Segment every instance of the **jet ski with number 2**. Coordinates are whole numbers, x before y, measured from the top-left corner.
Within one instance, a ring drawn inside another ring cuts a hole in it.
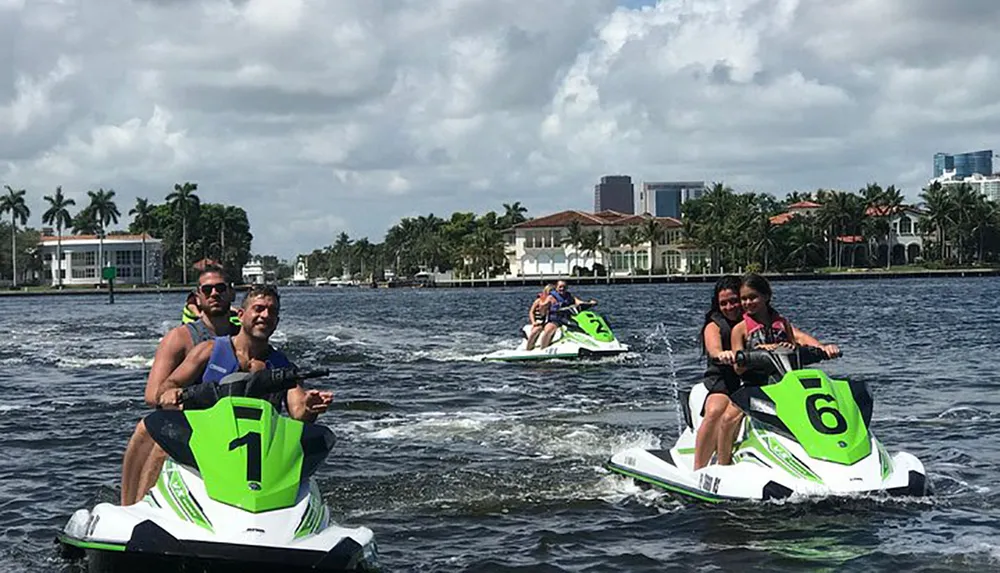
[[[504,361],[508,362],[565,359],[597,358],[620,355],[629,351],[629,346],[618,341],[605,319],[591,309],[594,304],[584,303],[564,307],[557,312],[565,316],[565,324],[561,325],[554,333],[551,344],[545,348],[536,347],[531,350],[527,350],[527,341],[532,329],[531,325],[524,326],[521,332],[523,339],[517,348],[508,350],[499,350],[482,357],[486,361]]]
[[[605,464],[608,469],[638,482],[702,501],[763,500],[796,496],[819,497],[884,492],[894,495],[923,496],[931,492],[922,462],[906,451],[891,455],[871,431],[873,400],[866,383],[831,379],[822,370],[800,367],[826,359],[824,351],[813,347],[738,352],[737,364],[769,375],[767,385],[745,386],[734,393],[731,400],[745,412],[730,466],[711,465],[693,471],[695,440],[708,390],[701,383],[681,395],[686,425],[675,445],[667,451],[630,448],[613,455]]]

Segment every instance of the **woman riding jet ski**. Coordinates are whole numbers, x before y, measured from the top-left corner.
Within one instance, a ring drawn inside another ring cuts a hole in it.
[[[301,379],[323,375],[327,372],[299,373],[294,367],[228,375],[218,384],[203,383],[183,388],[179,400],[184,410],[158,410],[144,419],[148,432],[170,456],[155,487],[142,501],[129,507],[100,503],[91,511],[80,509],[72,517],[59,538],[65,556],[74,557],[87,556],[91,569],[112,565],[139,572],[153,561],[182,562],[194,561],[212,566],[225,565],[242,571],[248,566],[269,565],[280,571],[372,571],[378,568],[377,550],[372,530],[364,527],[344,528],[333,522],[312,475],[329,453],[335,439],[328,428],[279,415],[269,398],[296,386]]]
[[[826,352],[813,346],[737,352],[737,364],[768,377],[763,386],[745,386],[732,394],[732,402],[745,413],[730,465],[711,465],[694,470],[695,436],[704,419],[700,414],[709,390],[702,383],[681,394],[685,425],[677,442],[670,450],[646,450],[634,447],[611,456],[605,467],[637,481],[702,501],[763,500],[799,495],[820,497],[885,491],[893,495],[923,496],[931,493],[923,464],[910,453],[899,452],[891,456],[870,430],[873,401],[866,383],[831,379],[823,371],[803,366],[827,359]]]
[[[832,495],[885,490],[905,495],[924,495],[928,489],[923,465],[909,453],[898,453],[892,459],[871,432],[872,398],[866,384],[830,379],[823,371],[802,366],[841,355],[835,345],[818,346],[816,339],[794,327],[771,308],[771,289],[765,278],[748,274],[738,287],[745,316],[743,322],[735,325],[733,282],[726,279],[719,281],[704,333],[711,362],[705,383],[681,393],[686,425],[676,445],[669,451],[632,448],[613,456],[606,464],[609,469],[648,484],[710,502],[728,499],[766,499],[793,495]],[[732,351],[719,341],[719,332],[732,329]],[[735,373],[744,374],[743,387],[727,373],[726,366],[735,362]],[[718,465],[706,465],[712,451],[718,449]],[[709,333],[717,338],[710,346]]]

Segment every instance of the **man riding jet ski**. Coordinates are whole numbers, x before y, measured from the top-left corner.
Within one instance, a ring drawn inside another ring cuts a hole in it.
[[[524,339],[514,350],[500,350],[482,357],[487,361],[521,361],[559,359],[570,359],[615,356],[629,351],[629,346],[618,341],[607,322],[599,315],[591,310],[597,303],[593,300],[585,302],[568,293],[564,280],[559,282],[551,292],[547,321],[544,325],[540,347],[534,347],[533,343],[539,326],[530,324],[523,327],[521,332]]]
[[[217,337],[196,346],[156,391],[161,408],[143,419],[146,431],[168,456],[155,485],[138,503],[122,506],[100,503],[91,512],[83,508],[74,513],[59,539],[68,556],[88,555],[91,568],[123,562],[135,571],[151,557],[163,560],[241,567],[260,564],[278,566],[281,570],[368,571],[377,567],[377,553],[372,531],[364,527],[349,529],[335,525],[312,476],[332,449],[333,437],[331,430],[312,422],[327,409],[333,394],[300,387],[301,380],[328,373],[302,373],[267,342],[278,324],[280,304],[277,291],[267,285],[249,290],[240,311],[241,327],[239,335]],[[279,415],[283,407],[291,417]]]
[[[866,383],[831,379],[822,370],[803,367],[827,359],[823,350],[814,347],[778,348],[737,352],[737,365],[767,375],[764,386],[745,386],[732,394],[732,400],[745,414],[730,465],[709,465],[699,470],[693,469],[695,439],[708,389],[700,382],[687,392],[680,392],[686,424],[674,447],[668,450],[627,449],[612,456],[606,463],[606,468],[634,480],[702,501],[715,502],[727,500],[764,500],[794,495],[831,496],[883,491],[893,495],[925,496],[931,493],[923,464],[910,453],[899,452],[891,456],[870,430],[873,401]]]
[[[145,419],[150,436],[170,455],[153,490],[140,503],[126,507],[101,502],[91,511],[80,509],[70,519],[59,539],[65,557],[87,557],[91,571],[109,566],[137,571],[153,562],[180,567],[190,562],[241,569],[250,566],[271,565],[283,571],[373,571],[378,569],[377,549],[372,531],[366,527],[346,528],[335,524],[312,476],[329,453],[335,440],[329,428],[280,416],[267,398],[295,386],[302,379],[325,375],[327,371],[299,373],[294,369],[274,369],[236,377],[217,385],[201,384],[184,388],[179,400],[184,410],[157,410]]]

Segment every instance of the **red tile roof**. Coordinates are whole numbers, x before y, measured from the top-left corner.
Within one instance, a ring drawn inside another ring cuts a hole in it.
[[[788,206],[788,210],[816,209],[823,207],[818,203],[810,201],[799,201]]]
[[[142,240],[144,236],[146,240],[158,240],[147,233],[140,234],[142,235],[122,234],[106,235],[104,238],[105,241],[116,240]],[[62,236],[62,242],[67,242],[89,240],[96,240],[100,237],[96,235],[71,235],[67,234]],[[54,242],[58,241],[58,237],[45,235],[40,237],[40,242]]]
[[[798,213],[790,212],[786,212],[770,217],[769,221],[771,224],[776,226],[785,224],[793,218]]]
[[[617,226],[640,225],[650,219],[656,219],[663,227],[679,227],[683,224],[678,220],[668,217],[653,217],[647,214],[633,215],[607,210],[596,213],[590,213],[574,210],[568,210],[532,219],[514,226],[514,228],[560,228],[565,227],[572,222],[576,221],[585,226]]]

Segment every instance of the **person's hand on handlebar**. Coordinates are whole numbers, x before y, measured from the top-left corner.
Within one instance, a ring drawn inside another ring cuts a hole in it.
[[[724,350],[715,356],[714,360],[718,363],[731,366],[736,364],[736,353],[730,350]]]
[[[834,344],[821,345],[820,348],[826,355],[828,359],[836,358],[840,356],[841,352],[838,346]]]
[[[181,400],[183,389],[179,388],[172,388],[164,391],[159,397],[158,404],[162,409],[182,409],[182,402]]]

